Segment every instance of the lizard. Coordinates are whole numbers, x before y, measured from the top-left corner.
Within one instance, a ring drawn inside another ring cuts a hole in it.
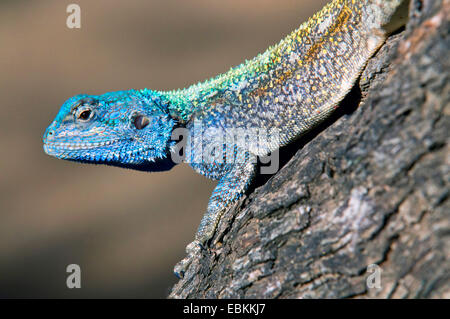
[[[145,171],[165,171],[178,164],[177,133],[180,129],[187,133],[185,155],[181,160],[187,162],[197,173],[219,181],[211,196],[193,242],[186,246],[187,256],[175,266],[174,273],[181,279],[189,266],[212,237],[221,218],[246,191],[258,172],[254,156],[264,157],[297,139],[330,116],[355,83],[369,59],[385,41],[388,33],[386,26],[403,0],[333,0],[276,45],[269,47],[266,51],[218,76],[182,89],[167,91],[144,89],[109,92],[99,95],[80,94],[72,97],[64,102],[54,120],[43,135],[44,150],[47,154],[62,159],[85,163],[105,164]],[[238,144],[232,139],[217,140],[218,136],[240,129],[249,131],[254,128],[267,132],[267,139],[247,134]]]

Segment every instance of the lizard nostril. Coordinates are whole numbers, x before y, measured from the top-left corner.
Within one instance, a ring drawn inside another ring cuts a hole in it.
[[[44,136],[44,139],[49,139],[53,138],[55,134],[54,131],[55,130],[48,130]]]

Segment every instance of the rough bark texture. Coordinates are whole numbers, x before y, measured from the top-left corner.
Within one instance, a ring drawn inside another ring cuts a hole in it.
[[[450,298],[450,264],[449,145],[450,114],[449,101],[450,85],[448,80],[449,62],[449,0],[412,1],[409,21],[405,31],[392,36],[369,63],[352,93],[342,104],[339,114],[306,137],[281,152],[281,156],[297,151],[280,171],[241,200],[223,220],[209,250],[205,250],[201,259],[193,263],[183,279],[175,285],[170,297],[177,298],[330,298],[356,297],[395,298]],[[368,288],[368,267],[376,263],[381,271],[380,288]]]

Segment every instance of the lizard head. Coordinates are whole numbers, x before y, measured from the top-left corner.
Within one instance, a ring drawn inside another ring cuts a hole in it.
[[[170,150],[175,142],[171,140],[171,134],[176,122],[168,115],[167,106],[162,105],[161,100],[156,93],[147,90],[139,91],[130,90],[107,93],[102,95],[78,95],[68,99],[62,106],[55,119],[45,132],[43,137],[44,149],[46,153],[57,158],[90,163],[100,163],[150,171],[170,169],[174,165],[170,159]]]

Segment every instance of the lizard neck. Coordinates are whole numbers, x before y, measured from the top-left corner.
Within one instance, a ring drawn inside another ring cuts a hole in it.
[[[249,102],[248,95],[257,96],[268,95],[272,97],[275,92],[286,79],[293,76],[294,71],[300,67],[306,61],[302,60],[306,53],[314,49],[315,37],[319,37],[330,28],[329,23],[342,15],[342,10],[347,4],[348,0],[337,0],[327,5],[311,19],[301,25],[277,44],[268,48],[266,51],[218,76],[182,89],[160,93],[165,96],[170,103],[169,107],[171,114],[181,122],[188,122],[197,111],[206,111],[214,106],[227,104],[236,107],[246,106]],[[336,7],[341,7],[341,10],[336,10]]]
[[[252,107],[262,99],[267,106],[277,104],[284,96],[291,97],[293,83],[303,86],[310,86],[312,90],[317,89],[315,85],[302,78],[301,74],[319,72],[322,77],[338,66],[329,66],[329,70],[324,68],[331,50],[347,45],[345,36],[349,23],[353,29],[361,28],[367,24],[369,29],[385,21],[383,10],[391,12],[402,0],[391,0],[386,2],[379,0],[335,0],[328,3],[325,7],[287,36],[277,44],[268,48],[265,52],[211,79],[174,91],[160,92],[168,101],[170,115],[181,123],[187,123],[195,114],[206,113],[210,110],[226,106],[236,109]],[[321,103],[327,98],[318,96],[317,103]],[[371,15],[375,15],[374,21],[369,24]],[[369,9],[365,8],[370,5]]]
[[[205,81],[194,84],[186,88],[170,91],[158,92],[166,98],[169,104],[169,113],[180,122],[184,123],[190,120],[193,114],[200,110],[206,110],[215,105],[224,95],[228,95],[227,101],[231,102],[233,95],[237,95],[233,105],[237,105],[242,104],[242,99],[239,97],[241,88],[246,86],[249,81],[253,82],[265,72],[268,72],[276,67],[277,59],[277,53],[283,45],[282,41],[278,46],[270,47],[268,50],[252,59],[245,62],[238,66],[232,68],[227,72]]]

